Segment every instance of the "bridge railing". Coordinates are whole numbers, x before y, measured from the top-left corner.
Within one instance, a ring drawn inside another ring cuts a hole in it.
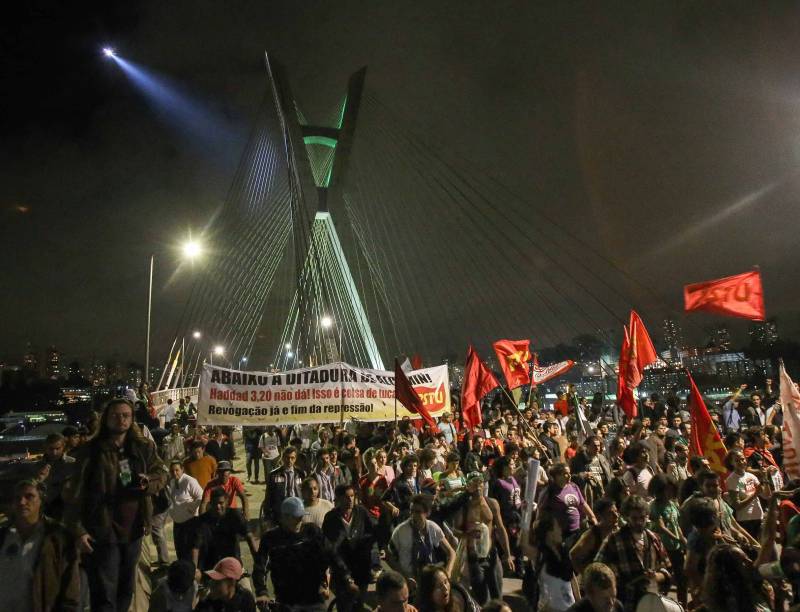
[[[151,393],[151,398],[154,406],[160,417],[167,404],[167,400],[172,399],[176,406],[180,398],[190,397],[192,402],[197,403],[198,397],[198,387],[185,387],[161,390]]]

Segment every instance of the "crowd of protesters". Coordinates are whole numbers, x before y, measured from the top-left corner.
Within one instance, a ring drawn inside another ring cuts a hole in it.
[[[781,438],[782,409],[768,380],[765,390],[749,393],[744,385],[710,413],[727,449],[723,470],[713,471],[706,457],[691,453],[692,421],[683,400],[653,396],[641,402],[638,418],[625,422],[601,397],[579,398],[569,386],[552,407],[533,399],[514,407],[502,397],[484,402],[480,427],[466,428],[458,410],[440,415],[435,428],[409,420],[242,428],[245,475],[234,474],[234,429],[199,427],[190,398],[169,405],[159,420],[144,388],[109,402],[83,433],[73,428],[49,436],[43,458],[27,468],[15,487],[8,523],[0,529],[0,599],[5,609],[20,611],[71,610],[128,611],[134,594],[136,568],[146,536],[152,539],[163,578],[154,585],[149,604],[152,611],[276,609],[309,612],[328,610],[333,598],[337,610],[448,612],[510,609],[503,599],[503,577],[519,576],[527,607],[534,610],[633,611],[643,602],[658,605],[667,595],[688,609],[719,611],[789,610],[800,600],[800,482],[790,482],[783,470]],[[250,507],[247,493],[265,487],[262,507]],[[252,567],[243,565],[242,544],[251,551]],[[168,523],[172,526],[174,556],[167,543]],[[525,497],[535,484],[537,493],[529,504]]]

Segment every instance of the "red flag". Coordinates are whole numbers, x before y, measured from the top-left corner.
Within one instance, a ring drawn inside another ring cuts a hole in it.
[[[706,407],[702,397],[687,369],[687,374],[690,385],[690,394],[688,403],[692,424],[692,431],[689,442],[691,456],[706,456],[712,470],[724,477],[727,472],[724,462],[727,451]]]
[[[658,357],[651,339],[640,317],[635,311],[631,310],[628,327],[624,327],[624,336],[620,354],[618,378],[617,403],[629,419],[635,418],[638,413],[638,409],[634,391],[642,381],[644,367],[655,362]]]
[[[494,343],[493,346],[508,385],[509,389],[513,389],[530,383],[530,379],[529,362],[531,358],[529,350],[530,340],[524,340],[513,341],[503,339]]]
[[[465,364],[464,375],[461,390],[461,406],[462,416],[469,429],[480,425],[482,420],[480,406],[481,399],[496,387],[500,386],[493,373],[480,359],[473,346],[469,345]]]
[[[423,368],[423,364],[422,357],[418,354],[415,353],[411,358],[411,364],[413,370],[418,370]]]
[[[417,392],[411,384],[397,359],[395,359],[395,396],[397,401],[401,402],[406,409],[413,413],[421,415],[424,420],[433,428],[437,427],[435,422],[425,406]]]
[[[719,314],[759,321],[765,320],[765,310],[761,278],[758,269],[748,272],[720,279],[687,285],[684,288],[685,312],[700,310],[712,312]]]
[[[643,377],[643,368],[657,361],[658,357],[651,339],[639,315],[633,309],[630,314],[628,329],[629,341],[629,356],[626,369],[626,385],[632,389],[638,387]]]

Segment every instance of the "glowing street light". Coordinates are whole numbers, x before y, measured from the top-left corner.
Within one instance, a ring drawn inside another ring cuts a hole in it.
[[[198,256],[202,253],[202,246],[198,242],[190,240],[183,244],[182,248],[183,254],[186,258],[192,260]]]
[[[289,350],[287,353],[287,357],[290,358],[292,358],[294,355],[293,351]]]
[[[110,47],[104,47],[102,50],[103,54],[108,58],[112,58],[116,57],[116,54],[114,49]]]
[[[201,339],[202,335],[202,333],[198,330],[196,330],[192,333],[192,337],[196,340],[197,340]]]
[[[320,319],[320,323],[323,328],[328,329],[332,327],[333,325],[333,318],[327,315],[325,315]]]
[[[290,351],[292,347],[291,343],[286,343],[285,345],[285,349],[288,351]]]
[[[225,348],[220,345],[218,345],[214,347],[213,352],[215,355],[220,356],[224,356],[225,352]]]

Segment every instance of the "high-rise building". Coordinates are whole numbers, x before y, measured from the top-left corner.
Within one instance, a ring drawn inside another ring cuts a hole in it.
[[[45,364],[46,370],[45,374],[49,378],[56,379],[62,376],[63,374],[61,363],[61,354],[55,346],[50,346],[48,350]]]
[[[718,325],[711,329],[711,345],[723,351],[727,351],[731,349],[732,341],[730,331],[726,325]]]
[[[23,368],[32,372],[37,372],[39,365],[39,360],[30,342],[29,344],[28,342],[25,355],[23,357]]]
[[[754,323],[749,330],[749,335],[751,340],[751,344],[761,347],[768,347],[777,343],[779,339],[778,329],[776,320],[774,318],[763,322]]]
[[[663,336],[665,348],[669,351],[669,358],[671,362],[675,362],[679,360],[679,353],[683,346],[682,331],[680,327],[674,319],[668,318],[663,321]]]
[[[98,360],[95,360],[92,365],[90,375],[91,384],[96,387],[107,385],[107,377],[108,375],[106,365],[102,362]]]

